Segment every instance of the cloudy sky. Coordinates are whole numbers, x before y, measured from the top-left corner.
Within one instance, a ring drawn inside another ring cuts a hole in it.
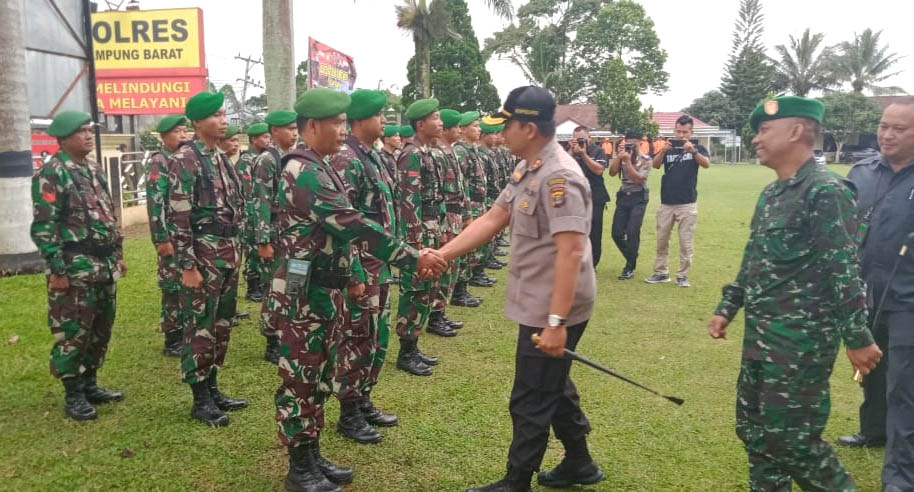
[[[295,64],[307,57],[307,40],[309,36],[354,57],[358,73],[356,86],[362,88],[390,88],[397,93],[406,82],[406,65],[413,52],[413,45],[408,35],[396,27],[394,7],[401,0],[294,0]],[[717,88],[731,47],[732,26],[739,8],[739,0],[700,0],[689,2],[675,2],[671,0],[639,0],[654,22],[663,48],[669,53],[666,68],[670,75],[669,90],[661,95],[647,94],[642,97],[643,103],[653,105],[656,111],[677,111],[704,93]],[[905,59],[899,65],[903,72],[884,84],[900,86],[914,94],[914,43],[910,41],[911,27],[910,17],[897,0],[763,0],[765,19],[764,41],[772,54],[774,45],[787,43],[789,35],[800,36],[806,27],[826,34],[826,44],[832,44],[852,38],[854,33],[869,28],[884,30],[882,40]],[[206,54],[211,79],[218,86],[230,82],[240,91],[241,84],[235,80],[243,77],[244,63],[233,59],[237,55],[259,57],[262,50],[261,0],[139,0],[143,9],[186,7],[199,7],[203,10]],[[513,88],[527,83],[519,69],[506,61],[491,59],[487,66],[502,99]],[[481,0],[468,0],[473,25],[480,43],[507,22],[490,14]],[[253,78],[263,82],[261,67],[253,72]],[[249,89],[249,94],[256,95],[260,89]],[[515,7],[526,1],[515,0]]]

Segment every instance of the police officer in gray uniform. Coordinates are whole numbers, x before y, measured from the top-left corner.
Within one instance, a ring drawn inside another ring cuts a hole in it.
[[[914,102],[892,104],[885,109],[877,133],[881,155],[860,162],[851,169],[848,177],[857,187],[863,242],[860,248],[861,271],[867,286],[867,301],[872,314],[886,295],[878,326],[872,332],[884,355],[881,364],[864,379],[865,402],[861,409],[861,435],[844,438],[844,445],[866,445],[868,440],[877,441],[881,430],[885,431],[886,443],[885,461],[882,476],[885,492],[914,492],[914,259],[910,253],[901,258],[898,254],[908,234],[914,232],[914,117]],[[897,261],[899,266],[893,280],[889,278]],[[879,425],[884,417],[885,427]]]
[[[439,251],[446,260],[453,260],[487,242],[510,224],[511,263],[509,268],[505,315],[519,324],[515,377],[509,406],[515,432],[509,451],[506,477],[501,480],[470,492],[522,492],[530,490],[530,478],[539,468],[545,452],[551,426],[565,448],[565,458],[556,468],[538,475],[540,485],[556,487],[600,482],[605,476],[590,457],[585,440],[591,426],[580,407],[578,393],[569,375],[571,360],[561,358],[564,348],[574,349],[582,336],[593,309],[596,285],[589,235],[591,225],[592,205],[588,182],[578,165],[555,140],[555,101],[547,91],[539,87],[527,86],[513,90],[504,104],[504,109],[490,120],[492,125],[506,122],[504,133],[507,145],[512,153],[524,159],[511,174],[508,184],[489,211],[471,224],[455,239]],[[535,334],[542,336],[537,345],[530,338]]]

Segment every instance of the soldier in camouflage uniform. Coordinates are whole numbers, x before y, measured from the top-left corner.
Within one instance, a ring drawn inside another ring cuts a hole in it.
[[[395,426],[398,420],[396,415],[384,413],[373,405],[370,396],[384,362],[390,336],[390,302],[389,295],[391,276],[389,265],[365,252],[356,241],[353,247],[353,272],[346,301],[347,312],[338,349],[338,361],[335,380],[341,409],[337,430],[343,435],[362,443],[380,442],[382,435],[370,425]],[[394,184],[391,170],[386,167],[379,153],[371,144],[384,134],[384,117],[381,112],[387,104],[387,96],[383,91],[357,90],[351,94],[351,103],[347,115],[352,131],[341,151],[331,159],[331,163],[343,179],[348,200],[366,217],[380,224],[386,233],[392,234],[397,225],[392,191]]]
[[[223,94],[202,92],[189,99],[185,111],[188,120],[193,122],[196,132],[195,140],[183,143],[169,161],[168,214],[172,228],[172,240],[177,261],[182,270],[181,316],[184,320],[184,350],[181,363],[184,382],[190,384],[194,398],[191,417],[213,426],[227,426],[229,421],[224,412],[244,408],[248,403],[222,395],[218,387],[217,374],[225,359],[235,307],[241,249],[239,236],[244,204],[241,192],[241,181],[226,155],[215,146],[226,130]]]
[[[442,238],[446,212],[441,191],[441,171],[432,154],[432,147],[443,131],[438,109],[438,101],[434,99],[425,99],[414,102],[408,109],[406,115],[416,135],[407,142],[398,160],[398,173],[399,195],[398,200],[400,237],[415,248],[437,248]],[[402,269],[397,318],[397,334],[400,340],[400,349],[396,367],[415,375],[427,376],[433,374],[430,366],[438,363],[437,358],[425,355],[417,347],[418,336],[427,319],[439,285],[436,279],[429,280],[419,279],[416,271]]]
[[[180,358],[182,351],[183,327],[179,320],[180,309],[179,304],[181,286],[178,267],[174,255],[174,249],[171,243],[166,212],[168,199],[167,190],[168,185],[167,168],[167,160],[177,149],[181,142],[186,141],[186,118],[182,115],[171,115],[162,119],[155,127],[163,142],[162,149],[153,153],[149,158],[146,179],[147,210],[151,239],[157,251],[158,273],[158,281],[162,294],[160,325],[165,337],[163,355]]]
[[[260,265],[257,244],[255,240],[256,218],[253,207],[253,186],[252,167],[255,159],[266,150],[272,141],[268,125],[264,123],[257,123],[250,126],[247,131],[250,143],[250,147],[246,151],[242,152],[236,165],[239,176],[242,181],[242,192],[245,202],[243,233],[243,250],[245,261],[245,265],[243,273],[247,286],[246,299],[256,303],[263,301],[264,286],[260,277]]]
[[[219,149],[226,155],[228,161],[234,166],[240,158],[239,149],[240,151],[240,144],[238,134],[240,132],[240,128],[234,124],[228,124],[225,133],[224,137],[220,138],[217,144]]]
[[[479,149],[487,177],[486,188],[486,209],[490,208],[494,203],[503,188],[500,168],[503,164],[496,152],[498,140],[498,133],[503,130],[503,125],[486,124],[484,120],[481,124],[482,137]],[[485,246],[484,253],[481,263],[477,268],[482,282],[489,281],[494,284],[495,279],[485,274],[485,268],[497,270],[505,267],[494,255],[497,246],[494,238],[491,243]]]
[[[124,393],[108,391],[97,386],[97,370],[102,366],[111,336],[116,304],[116,281],[127,273],[122,251],[123,237],[117,223],[114,206],[102,168],[87,158],[93,147],[92,121],[88,112],[64,111],[55,116],[47,132],[58,139],[60,151],[44,164],[32,180],[33,218],[31,237],[47,265],[48,323],[55,340],[50,356],[50,373],[61,380],[66,392],[65,413],[75,420],[97,419],[97,411],[91,404],[122,400]]]
[[[723,287],[723,296],[708,327],[713,338],[724,338],[727,326],[741,307],[745,307],[745,330],[742,361],[737,390],[736,430],[748,453],[750,489],[754,491],[789,491],[793,480],[804,490],[835,491],[857,490],[853,479],[839,461],[832,448],[821,437],[830,411],[829,380],[842,339],[852,365],[866,375],[882,357],[868,329],[865,289],[858,270],[854,190],[846,180],[814,162],[812,149],[825,110],[819,101],[791,96],[774,99],[757,107],[749,122],[758,135],[753,140],[762,163],[776,171],[778,179],[762,190],[750,227],[750,237],[736,281]]]
[[[333,391],[333,371],[345,309],[343,289],[350,285],[351,242],[358,239],[359,250],[407,270],[432,275],[446,269],[446,263],[434,255],[418,251],[385,232],[383,227],[363,216],[348,200],[345,185],[329,162],[329,157],[338,152],[345,139],[345,114],[350,102],[348,94],[328,89],[312,89],[304,93],[295,104],[299,130],[306,147],[284,156],[280,185],[278,214],[275,223],[277,232],[276,255],[278,263],[263,310],[272,312],[281,341],[279,372],[282,382],[275,395],[280,440],[289,450],[290,467],[285,482],[286,489],[296,491],[340,491],[331,481],[344,484],[352,480],[352,469],[335,465],[320,455],[319,437],[323,424],[323,404]]]
[[[480,135],[479,119],[480,113],[473,111],[461,114],[460,125],[462,129],[461,138],[453,147],[461,166],[464,177],[465,187],[465,192],[468,202],[466,209],[467,213],[463,220],[465,227],[485,212],[486,175],[478,151],[478,143]],[[472,277],[473,269],[479,266],[481,255],[478,250],[467,255],[460,270],[459,275],[451,301],[454,306],[477,307],[482,304],[483,300],[469,293],[467,287]]]
[[[502,189],[508,185],[510,177],[516,167],[518,160],[511,152],[509,148],[505,145],[504,129],[497,134],[497,141],[498,145],[497,150],[502,160],[501,177]],[[496,242],[496,246],[501,247],[509,247],[510,243],[507,239],[506,231],[502,231],[497,237]],[[505,256],[508,254],[501,250],[495,250],[495,256]],[[505,262],[499,262],[505,265]]]
[[[409,124],[400,126],[400,144],[399,149],[401,154],[407,143],[411,141],[415,134],[415,129]],[[399,154],[396,155],[397,160],[399,160]]]
[[[274,227],[281,170],[280,163],[281,157],[292,150],[297,141],[296,112],[287,110],[277,110],[269,113],[265,119],[268,126],[272,142],[255,160],[252,166],[252,179],[253,183],[250,224],[257,249],[256,273],[260,285],[264,286],[269,283],[275,266],[273,241],[277,238]],[[274,364],[279,362],[279,340],[273,323],[269,316],[262,314],[260,323],[261,333],[266,339],[264,359]]]
[[[385,125],[382,141],[383,146],[380,151],[380,155],[385,164],[392,176],[396,185],[396,164],[401,148],[400,127],[397,125]],[[396,196],[396,190],[394,190],[394,196]]]
[[[443,109],[440,113],[444,131],[434,151],[441,167],[442,183],[442,193],[445,203],[447,223],[446,233],[450,237],[456,237],[463,229],[463,212],[469,209],[463,173],[453,146],[460,138],[460,113],[455,110]],[[439,280],[439,288],[430,313],[428,331],[443,336],[455,336],[465,323],[449,319],[446,315],[446,307],[455,288],[460,268],[465,260],[462,256],[451,263],[450,268]]]

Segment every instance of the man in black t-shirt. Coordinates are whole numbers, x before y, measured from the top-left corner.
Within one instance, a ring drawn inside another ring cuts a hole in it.
[[[569,143],[569,152],[577,161],[589,183],[592,196],[592,222],[590,235],[593,257],[593,264],[595,269],[601,256],[603,213],[610,198],[603,179],[603,174],[608,164],[607,156],[599,145],[591,144],[589,130],[586,126],[579,126],[574,130],[572,139]]]
[[[679,222],[680,261],[677,273],[677,284],[681,287],[690,287],[688,276],[690,269],[693,252],[694,230],[697,223],[697,180],[699,166],[707,169],[710,165],[709,153],[706,148],[691,141],[694,120],[687,115],[683,115],[675,122],[675,137],[656,152],[653,161],[653,168],[665,167],[661,185],[661,205],[657,213],[657,251],[653,275],[644,281],[651,283],[669,282],[668,258],[669,240],[674,223]]]

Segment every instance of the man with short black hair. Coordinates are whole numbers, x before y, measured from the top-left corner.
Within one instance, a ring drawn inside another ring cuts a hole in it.
[[[608,159],[601,146],[591,143],[589,127],[579,126],[573,131],[573,137],[569,144],[569,152],[576,160],[589,183],[593,200],[592,221],[590,239],[593,255],[593,264],[596,269],[602,255],[602,237],[603,215],[606,205],[611,200],[604,182],[603,175],[608,163]]]
[[[694,248],[694,232],[698,217],[697,200],[697,180],[699,167],[710,168],[709,151],[691,138],[695,120],[687,115],[682,115],[677,120],[674,127],[675,135],[673,140],[664,144],[655,154],[652,166],[657,169],[664,166],[664,173],[661,184],[661,205],[657,213],[657,250],[653,275],[644,281],[651,283],[669,282],[668,258],[670,234],[675,223],[679,221],[680,262],[677,274],[677,284],[681,287],[687,287],[691,285],[688,279]]]
[[[640,152],[639,145],[642,132],[630,130],[625,135],[625,141],[618,154],[612,161],[609,170],[610,177],[619,175],[623,185],[617,193],[616,207],[612,224],[612,238],[626,260],[626,265],[617,279],[626,280],[633,278],[639,252],[641,227],[649,198],[648,193],[647,178],[651,168],[651,157]]]

